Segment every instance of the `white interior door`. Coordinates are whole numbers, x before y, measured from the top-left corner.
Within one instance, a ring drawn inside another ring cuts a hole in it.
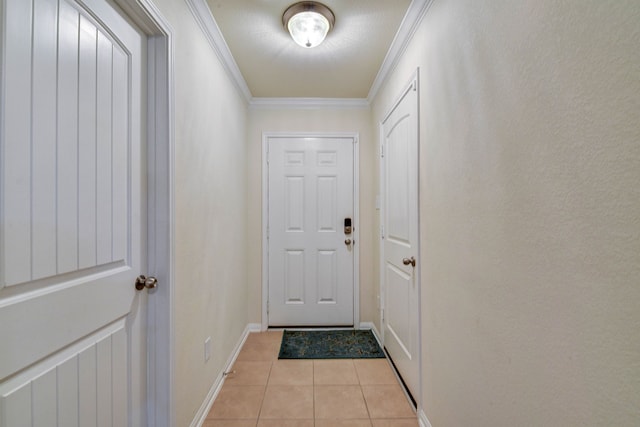
[[[419,264],[418,195],[418,100],[416,79],[403,94],[399,102],[382,124],[382,179],[384,204],[382,213],[383,235],[383,262],[382,283],[384,299],[383,304],[383,333],[385,347],[413,396],[418,400],[419,382],[419,299]]]
[[[0,197],[0,427],[35,426],[107,426],[144,425],[146,369],[145,327],[146,293],[134,290],[134,280],[145,268],[143,220],[145,213],[145,163],[142,156],[144,75],[145,39],[106,0],[3,0],[2,29],[3,48],[2,73]]]
[[[345,233],[345,218],[354,219],[354,138],[268,138],[268,317],[270,326],[324,326],[335,325],[350,326],[354,324],[354,230],[349,234]]]

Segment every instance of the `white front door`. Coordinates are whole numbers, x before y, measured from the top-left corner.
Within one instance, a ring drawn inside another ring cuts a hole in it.
[[[2,27],[3,44],[0,161],[0,427],[59,425],[64,426],[137,426],[145,424],[146,347],[145,322],[147,292],[136,292],[133,281],[146,269],[143,224],[145,213],[145,165],[142,148],[144,115],[143,111],[145,38],[106,0],[4,0]]]
[[[419,265],[417,261],[419,257],[418,202],[418,112],[417,79],[404,92],[399,102],[382,124],[382,180],[384,204],[382,213],[383,235],[383,261],[382,283],[384,300],[383,319],[383,329],[384,345],[408,388],[417,401],[419,397],[419,298]]]
[[[272,137],[267,140],[268,152],[268,320],[269,326],[350,326],[354,324],[354,230],[349,233],[345,233],[345,221],[355,228],[354,207],[354,138],[300,137]]]

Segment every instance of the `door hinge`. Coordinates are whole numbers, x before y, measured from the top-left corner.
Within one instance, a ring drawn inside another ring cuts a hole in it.
[[[412,89],[413,91],[417,91],[417,82],[415,79],[412,84]]]
[[[266,306],[267,314],[271,313],[270,312],[270,303],[271,302],[267,301],[267,308]]]
[[[267,240],[269,239],[270,235],[270,230],[268,225],[267,224],[266,231],[266,236]]]
[[[383,307],[381,310],[381,323],[384,323],[384,317],[385,319],[384,314],[385,314],[384,311],[385,311]]]
[[[380,149],[380,156],[383,158],[385,154],[384,146],[385,145],[381,144]]]
[[[384,239],[385,238],[384,227],[382,224],[380,227],[381,239]]]

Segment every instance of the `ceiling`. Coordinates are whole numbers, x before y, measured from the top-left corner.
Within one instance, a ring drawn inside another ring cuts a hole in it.
[[[282,24],[282,13],[297,0],[207,0],[208,6],[253,97],[278,98],[367,98],[387,53],[409,7],[411,0],[321,0],[336,16],[335,26],[321,45],[312,49],[302,48],[294,42]]]

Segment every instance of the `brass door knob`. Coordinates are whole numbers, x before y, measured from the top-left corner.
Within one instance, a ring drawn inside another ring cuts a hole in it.
[[[351,239],[346,239],[345,241],[345,245],[347,245],[347,246],[351,245],[352,242]]]

